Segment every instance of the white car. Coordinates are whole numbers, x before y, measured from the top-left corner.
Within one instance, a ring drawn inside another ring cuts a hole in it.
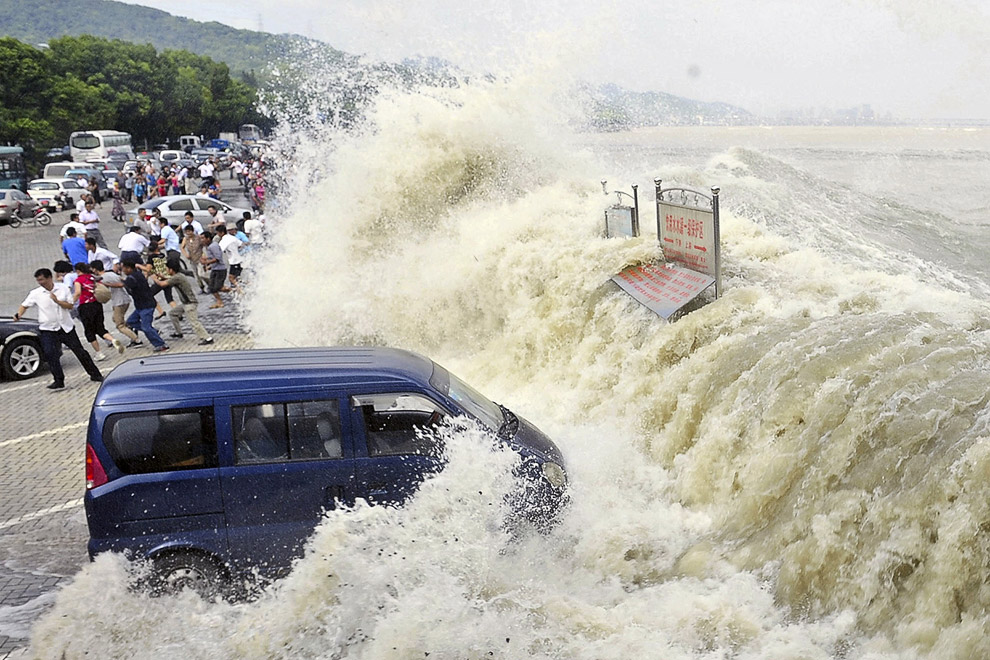
[[[42,205],[60,211],[67,207],[57,199],[60,193],[65,193],[68,197],[66,204],[71,205],[77,200],[83,191],[75,180],[63,178],[52,178],[48,179],[36,179],[31,181],[26,192],[29,196],[37,201]]]
[[[210,205],[216,206],[219,212],[223,213],[228,226],[243,218],[243,213],[252,211],[248,208],[233,207],[226,203],[209,197],[185,195],[157,197],[145,202],[138,207],[128,212],[128,217],[131,222],[137,218],[137,208],[146,208],[148,218],[152,217],[152,210],[158,208],[162,216],[168,220],[170,225],[176,226],[182,223],[186,212],[191,211],[195,219],[206,227],[212,219],[208,211]]]
[[[184,151],[178,150],[162,150],[159,155],[160,162],[164,165],[170,165],[179,160],[187,157],[187,155]]]

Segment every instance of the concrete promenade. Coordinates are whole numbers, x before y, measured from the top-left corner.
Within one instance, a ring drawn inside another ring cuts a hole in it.
[[[20,656],[27,643],[32,623],[54,603],[54,591],[88,562],[86,546],[88,536],[82,502],[85,487],[85,436],[89,410],[99,384],[91,382],[74,356],[66,350],[61,360],[66,374],[66,389],[55,392],[45,388],[52,380],[46,368],[40,376],[26,381],[0,381],[0,659]],[[70,214],[58,212],[49,228],[24,223],[20,228],[0,227],[0,316],[12,316],[28,291],[36,286],[33,274],[38,267],[49,267],[62,256],[58,241],[59,230]],[[155,324],[174,352],[212,351],[251,347],[251,341],[240,322],[237,304],[227,304],[223,309],[209,310],[213,297],[199,294],[199,318],[216,341],[212,346],[198,346],[198,338],[187,328],[183,339],[168,338],[172,326],[165,318]],[[144,346],[127,349],[122,356],[112,349],[103,348],[108,359],[97,364],[105,375],[126,359],[152,357],[150,345],[142,335]],[[117,253],[116,244],[125,226],[110,219],[111,204],[105,201],[99,211],[102,231],[110,249]],[[227,203],[245,207],[244,198],[236,191]],[[107,328],[114,332],[107,305]],[[76,330],[87,349],[80,323]],[[27,316],[36,318],[36,312],[30,311]]]

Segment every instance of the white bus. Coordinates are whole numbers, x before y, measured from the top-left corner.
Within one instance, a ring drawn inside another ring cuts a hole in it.
[[[133,148],[131,142],[131,135],[123,132],[107,130],[94,130],[90,131],[76,131],[71,134],[69,142],[71,160],[76,161],[84,161],[88,159],[110,158],[112,154],[125,154],[128,160],[133,158]]]
[[[238,136],[243,144],[250,144],[263,138],[263,134],[261,130],[258,126],[251,124],[244,124],[239,127],[238,132]]]

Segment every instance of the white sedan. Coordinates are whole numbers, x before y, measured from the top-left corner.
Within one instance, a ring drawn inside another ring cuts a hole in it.
[[[53,178],[49,179],[36,179],[31,181],[26,192],[32,198],[42,205],[59,211],[64,210],[65,206],[55,199],[60,193],[64,193],[70,198],[66,201],[70,206],[78,199],[83,190],[75,180],[63,178]]]
[[[168,220],[170,225],[176,226],[182,223],[186,212],[190,210],[195,218],[205,227],[212,221],[208,209],[210,205],[216,206],[219,212],[223,214],[228,225],[232,225],[243,217],[244,212],[252,212],[249,208],[232,207],[227,203],[204,196],[177,195],[154,198],[145,202],[135,209],[128,212],[128,217],[130,222],[137,218],[137,208],[145,208],[148,218],[152,217],[152,210],[158,208],[162,216]]]

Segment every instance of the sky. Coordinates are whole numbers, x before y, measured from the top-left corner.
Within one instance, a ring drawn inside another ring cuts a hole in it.
[[[202,21],[215,21],[246,29],[294,33],[322,40],[346,52],[388,62],[415,56],[444,58],[472,71],[519,72],[542,70],[596,83],[611,82],[636,91],[661,91],[699,100],[727,102],[770,117],[782,111],[839,109],[869,104],[875,112],[903,119],[990,118],[990,0],[620,0],[592,2],[585,0],[387,0],[210,0],[124,0]]]

